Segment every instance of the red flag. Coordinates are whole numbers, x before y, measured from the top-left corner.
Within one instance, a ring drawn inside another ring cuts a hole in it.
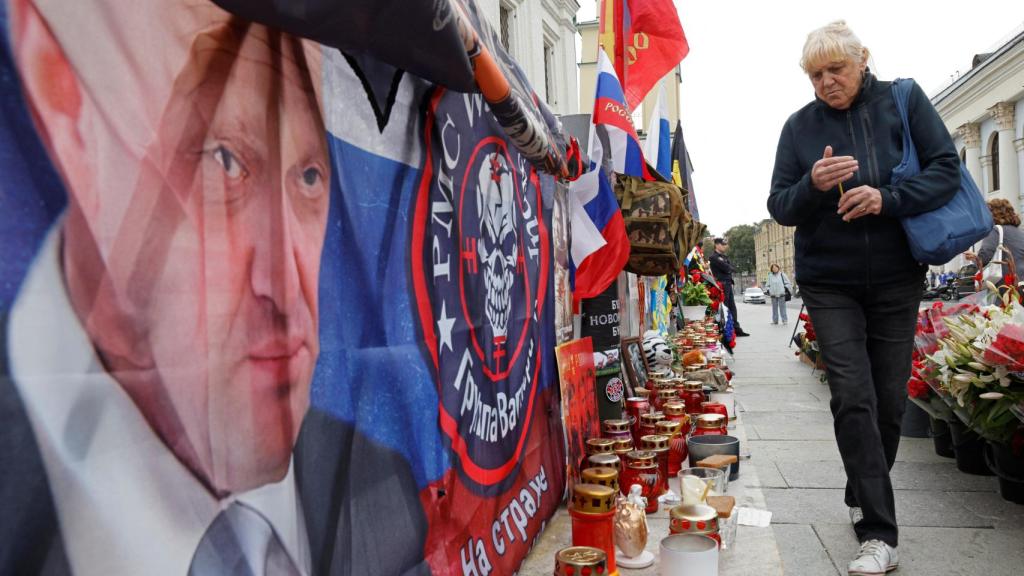
[[[623,86],[627,103],[630,109],[635,109],[643,100],[644,96],[688,54],[689,47],[672,0],[603,0],[602,5],[599,43],[603,45],[612,61]]]

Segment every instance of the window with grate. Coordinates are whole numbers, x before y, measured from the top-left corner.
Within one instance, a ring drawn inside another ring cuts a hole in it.
[[[500,20],[499,24],[500,28],[500,40],[507,53],[511,54],[511,44],[512,8],[501,4],[500,9]]]
[[[1000,160],[999,155],[999,136],[998,132],[994,132],[990,144],[990,151],[992,163],[991,166],[991,181],[992,185],[990,191],[996,191],[1000,190],[1000,185],[999,164]]]
[[[554,106],[557,104],[555,79],[555,60],[554,47],[549,42],[545,41],[543,50],[544,58],[544,65],[545,87],[546,100],[549,105]]]

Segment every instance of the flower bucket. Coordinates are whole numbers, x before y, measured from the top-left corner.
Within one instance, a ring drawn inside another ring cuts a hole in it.
[[[682,309],[684,318],[689,321],[695,321],[704,319],[706,315],[707,306],[701,305],[699,306],[683,306]]]
[[[928,438],[930,435],[930,419],[927,413],[916,404],[908,401],[906,406],[901,425],[901,436],[912,438]]]
[[[1024,456],[1015,456],[1011,448],[1003,444],[988,443],[986,447],[985,458],[991,471],[997,475],[999,480],[1000,494],[1005,500],[1018,504],[1024,504]]]
[[[970,474],[988,476],[994,475],[985,461],[985,442],[978,434],[971,430],[959,420],[954,418],[949,425],[958,470]]]
[[[932,418],[930,422],[931,434],[935,453],[940,456],[950,458],[955,458],[950,428],[949,424],[945,421],[937,418]]]

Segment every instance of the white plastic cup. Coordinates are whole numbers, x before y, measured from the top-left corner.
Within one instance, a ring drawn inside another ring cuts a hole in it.
[[[728,417],[730,423],[734,422],[736,417],[735,404],[735,396],[733,390],[728,390],[726,391],[713,391],[710,395],[710,401],[723,404],[726,406]]]
[[[719,576],[718,566],[719,554],[718,543],[708,536],[696,534],[677,534],[668,536],[660,541],[659,576]]]

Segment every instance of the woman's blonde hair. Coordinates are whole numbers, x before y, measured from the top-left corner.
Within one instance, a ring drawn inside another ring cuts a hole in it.
[[[800,65],[805,72],[810,73],[811,68],[832,62],[840,62],[847,59],[856,64],[866,63],[870,52],[864,47],[859,39],[843,20],[837,20],[823,27],[814,30],[809,33],[804,45]]]
[[[781,271],[781,267],[776,263],[772,263],[770,266],[770,271],[773,272],[775,271],[772,269],[779,269],[779,271]]]

